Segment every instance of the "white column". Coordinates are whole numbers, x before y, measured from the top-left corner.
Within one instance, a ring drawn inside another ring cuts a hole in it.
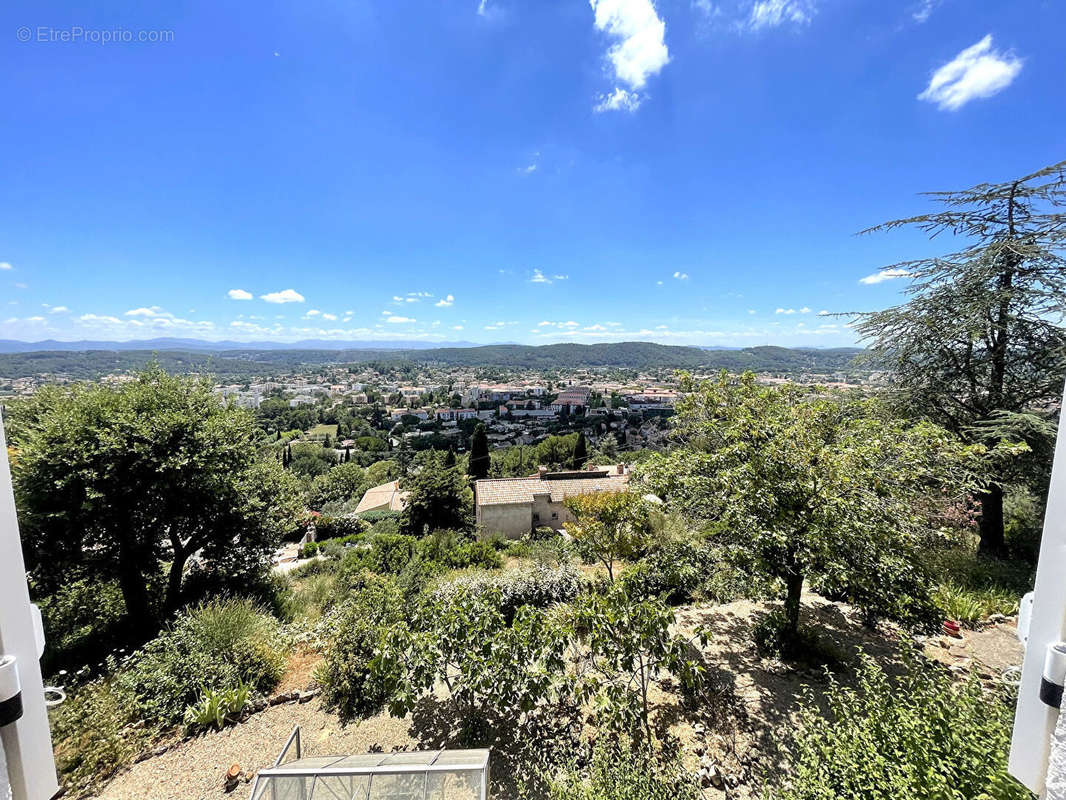
[[[1066,620],[1066,438],[1063,434],[1064,418],[1060,420],[1041,542],[1031,618],[1014,725],[1008,769],[1010,773],[1037,795],[1043,792],[1049,759],[1050,737],[1058,717],[1058,710],[1045,705],[1038,696],[1048,644],[1063,640]]]
[[[58,791],[58,787],[29,597],[2,420],[0,420],[0,653],[16,656],[21,685],[24,714],[20,720],[0,729],[11,792],[14,800],[50,800]]]

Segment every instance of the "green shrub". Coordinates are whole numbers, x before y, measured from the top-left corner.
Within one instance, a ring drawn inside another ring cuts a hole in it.
[[[85,579],[70,580],[54,592],[37,600],[42,616],[44,628],[47,632],[45,652],[42,659],[42,667],[45,673],[98,660],[121,642],[122,625],[125,615],[125,607],[121,591],[117,582]]]
[[[118,684],[132,695],[144,719],[151,724],[167,725],[180,723],[187,707],[198,699],[204,685],[224,689],[246,685],[256,692],[267,692],[278,682],[284,666],[284,654],[274,618],[256,608],[250,601],[227,599],[209,601],[182,612],[170,628],[148,643],[131,658],[128,669],[117,676]]]
[[[1019,598],[1033,587],[1034,567],[1028,562],[979,556],[970,549],[958,547],[935,551],[927,555],[928,570],[939,579],[939,585],[933,590],[932,599],[942,616],[971,624],[984,619],[994,613],[1009,615],[1017,613]]]
[[[553,568],[538,564],[532,564],[500,572],[473,570],[444,578],[429,589],[429,593],[434,599],[442,600],[460,591],[468,591],[474,594],[489,592],[499,592],[502,612],[508,620],[512,619],[518,608],[525,605],[540,608],[545,608],[560,603],[570,602],[587,590],[589,583],[574,566],[568,564]]]
[[[321,559],[316,559],[300,565],[292,569],[286,574],[293,579],[301,579],[320,574],[335,574],[338,570],[338,565],[336,561]]]
[[[1005,542],[1010,553],[1015,558],[1034,565],[1037,559],[1042,533],[1045,510],[1040,500],[1036,498],[1032,492],[1023,488],[1015,488],[1007,492],[1004,501],[1005,533]]]
[[[382,654],[375,665],[394,688],[389,706],[392,714],[401,716],[414,710],[423,698],[436,695],[443,686],[460,728],[459,740],[468,744],[485,743],[492,729],[513,732],[532,717],[544,714],[555,718],[560,710],[553,700],[572,694],[561,686],[571,680],[564,666],[569,637],[550,615],[525,605],[510,621],[504,617],[498,589],[472,590],[460,586],[452,594],[424,598],[410,611],[410,622],[391,626],[383,642]]]
[[[318,572],[291,582],[282,602],[280,617],[287,622],[302,620],[306,622],[315,622],[337,602],[340,582],[335,570],[331,572]]]
[[[562,538],[559,532],[555,529],[548,526],[537,526],[526,538],[531,542],[548,541]]]
[[[361,554],[362,562],[365,568],[382,575],[393,574],[399,574],[413,558],[416,538],[412,536],[386,533],[375,535],[371,541],[370,549]]]
[[[933,601],[946,619],[952,619],[971,625],[986,619],[993,613],[1012,615],[1018,611],[1020,597],[1002,589],[989,588],[983,589],[968,589],[953,583],[945,583],[938,586],[933,592]]]
[[[395,522],[397,531],[401,512],[391,511],[368,511],[360,514],[358,518],[372,527],[376,527],[378,523],[387,522]]]
[[[700,800],[703,796],[696,776],[684,770],[679,761],[668,756],[650,757],[646,754],[601,741],[595,749],[590,763],[584,768],[574,764],[560,773],[549,777],[547,796],[550,800]]]
[[[532,551],[532,547],[527,541],[521,540],[513,540],[506,543],[502,550],[507,555],[513,558],[530,558]]]
[[[82,796],[132,760],[148,743],[152,732],[148,728],[135,726],[137,708],[131,697],[108,679],[100,679],[68,690],[66,702],[48,710],[57,770],[68,796]]]
[[[363,572],[354,581],[354,595],[336,608],[327,619],[331,635],[323,661],[316,672],[316,679],[322,684],[325,698],[347,719],[377,711],[390,699],[387,680],[372,668],[372,661],[379,652],[384,631],[402,619],[402,597],[394,581]]]
[[[466,535],[453,531],[436,531],[416,543],[415,554],[420,560],[437,562],[450,569],[461,569],[471,567],[480,567],[488,569],[499,569],[502,565],[502,558],[489,542],[472,540]]]
[[[324,515],[315,519],[315,527],[316,539],[320,542],[333,539],[358,536],[366,531],[370,526],[368,522],[363,519],[352,516],[341,516],[333,517]]]
[[[626,568],[620,579],[631,596],[639,598],[652,597],[661,597],[670,604],[677,604],[691,602],[714,573],[719,561],[718,555],[706,544],[687,541],[670,542]],[[734,597],[714,597],[717,602],[727,602]]]
[[[905,652],[906,672],[897,679],[891,679],[871,659],[864,657],[853,689],[831,680],[827,694],[828,716],[823,718],[813,697],[806,697],[792,745],[791,773],[781,780],[772,796],[780,800],[834,800],[838,798],[870,798],[874,800],[1022,800],[1032,795],[1005,774],[1013,711],[1010,703],[983,690],[976,676],[961,684],[937,666]]]

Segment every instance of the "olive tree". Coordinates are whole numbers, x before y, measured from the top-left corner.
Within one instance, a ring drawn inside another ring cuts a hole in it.
[[[794,385],[770,386],[759,384],[750,372],[737,379],[724,373],[717,379],[698,383],[684,375],[674,434],[680,446],[666,454],[656,454],[642,469],[642,482],[679,513],[713,522],[718,535],[735,546],[754,568],[784,582],[786,631],[795,635],[799,622],[801,593],[806,579],[815,577],[828,582],[858,605],[874,611],[894,608],[888,593],[896,592],[901,581],[884,579],[917,571],[916,550],[926,531],[921,501],[929,492],[964,492],[972,486],[971,460],[986,451],[982,445],[962,446],[948,431],[926,422],[909,425],[886,414],[871,401]],[[907,581],[909,591],[924,592],[922,581]]]
[[[292,526],[300,510],[294,481],[273,458],[259,459],[253,445],[256,433],[250,413],[221,401],[207,379],[171,376],[151,365],[132,380],[119,385],[91,384],[43,388],[19,413],[13,476],[20,519],[31,569],[46,589],[63,580],[71,566],[85,566],[120,583],[128,614],[135,621],[150,622],[152,611],[148,586],[164,580],[166,608],[172,609],[179,604],[185,566],[194,553],[231,574],[262,564],[286,526]]]

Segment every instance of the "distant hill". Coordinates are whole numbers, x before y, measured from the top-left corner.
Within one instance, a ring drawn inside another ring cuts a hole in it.
[[[811,372],[824,374],[847,369],[862,351],[857,348],[791,348],[768,346],[716,350],[642,342],[592,344],[565,343],[539,346],[513,344],[415,349],[362,348],[340,349],[260,349],[245,346],[219,351],[162,348],[134,350],[100,349],[78,352],[58,350],[0,354],[0,378],[10,379],[36,375],[57,375],[78,379],[94,379],[106,374],[140,368],[155,357],[170,372],[208,372],[224,379],[239,379],[257,375],[284,373],[308,365],[404,361],[445,366],[502,367],[533,369],[573,368],[586,367],[720,369],[783,373]]]
[[[122,342],[85,340],[71,341],[49,340],[30,342],[14,340],[0,340],[0,353],[25,353],[45,351],[100,351],[175,350],[220,352],[230,350],[344,350],[359,349],[382,350],[412,350],[442,347],[474,347],[476,343],[460,341],[450,342],[423,342],[404,340],[359,341],[323,340],[313,339],[287,343],[265,341],[260,342],[214,341],[179,338],[156,338],[147,340],[135,340]]]

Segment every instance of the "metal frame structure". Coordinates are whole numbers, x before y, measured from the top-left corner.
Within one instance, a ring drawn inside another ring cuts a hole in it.
[[[405,751],[356,755],[339,755],[303,758],[299,726],[295,726],[273,767],[258,771],[250,796],[251,800],[487,800],[488,792],[490,751],[486,749],[468,750]],[[282,764],[294,743],[296,748],[297,760]],[[455,778],[449,792],[448,776]]]

